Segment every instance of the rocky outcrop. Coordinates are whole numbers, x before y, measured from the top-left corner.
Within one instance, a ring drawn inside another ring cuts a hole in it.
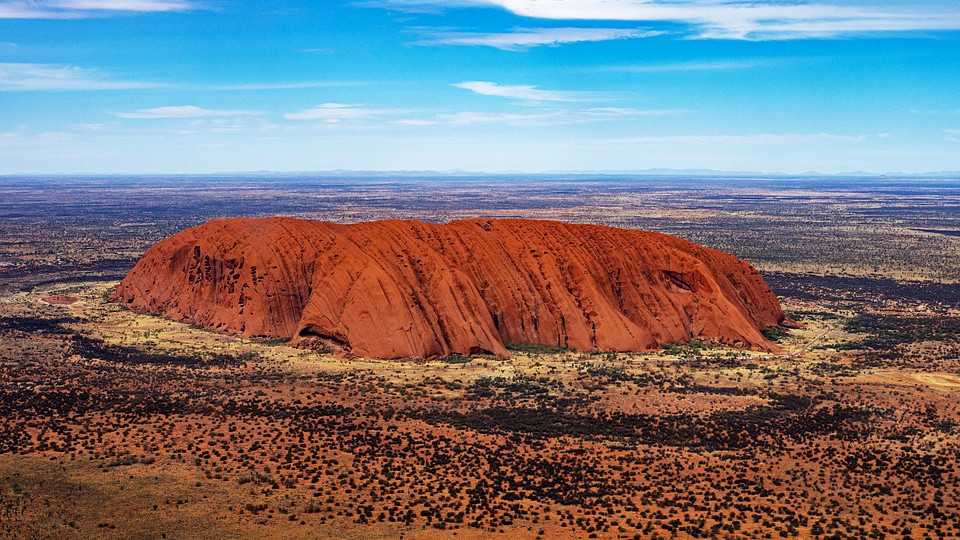
[[[285,218],[216,220],[171,236],[151,247],[117,289],[113,299],[133,309],[248,337],[292,338],[293,345],[327,348],[377,358],[429,357],[460,353],[508,354],[504,342],[548,344],[582,350],[639,351],[697,338],[748,348],[776,350],[760,331],[785,321],[778,300],[755,269],[735,257],[660,233],[548,221],[477,219],[440,224],[393,220],[344,225]]]

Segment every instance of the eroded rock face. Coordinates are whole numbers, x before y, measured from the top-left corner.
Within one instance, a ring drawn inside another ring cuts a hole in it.
[[[137,311],[159,313],[167,317],[247,337],[292,338],[294,345],[329,348],[377,358],[429,357],[460,353],[508,354],[503,342],[539,343],[583,350],[640,351],[697,338],[757,349],[776,350],[759,330],[785,321],[779,302],[756,270],[736,257],[659,233],[548,221],[475,219],[441,225],[395,220],[342,225],[285,218],[216,220],[171,236],[151,247],[117,289],[113,299]]]

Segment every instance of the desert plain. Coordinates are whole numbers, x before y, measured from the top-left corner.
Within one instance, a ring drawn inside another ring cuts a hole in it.
[[[960,535],[960,186],[956,179],[905,178],[399,177],[2,178],[0,186],[0,538],[948,538]],[[575,350],[530,343],[508,343],[509,357],[488,355],[376,360],[294,348],[282,340],[244,339],[133,311],[108,300],[117,284],[150,245],[178,231],[217,217],[281,215],[344,223],[395,217],[435,222],[474,217],[545,218],[664,232],[733,254],[756,266],[800,328],[771,328],[765,334],[782,352],[751,351],[693,339],[641,354]]]

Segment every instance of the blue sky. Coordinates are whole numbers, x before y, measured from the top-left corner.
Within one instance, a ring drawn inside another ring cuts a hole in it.
[[[796,173],[811,171],[919,172],[960,169],[960,5],[953,0],[833,0],[805,1],[645,0],[258,0],[0,0],[0,173],[150,172],[187,173],[230,171],[461,169],[476,171],[633,170],[652,168],[704,168]]]

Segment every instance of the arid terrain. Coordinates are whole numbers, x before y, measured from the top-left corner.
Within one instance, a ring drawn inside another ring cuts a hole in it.
[[[960,181],[949,179],[827,178],[618,178],[614,177],[334,178],[253,176],[244,178],[0,178],[0,538],[952,538],[960,535]],[[663,232],[734,254],[758,268],[800,328],[767,330],[784,353],[751,352],[693,340],[641,354],[576,351],[526,343],[507,343],[510,357],[452,355],[428,361],[356,359],[289,347],[285,342],[242,339],[128,310],[107,299],[147,247],[180,230],[218,217],[251,216],[283,215],[345,223],[395,217],[440,222],[469,217],[520,217],[603,224]]]

